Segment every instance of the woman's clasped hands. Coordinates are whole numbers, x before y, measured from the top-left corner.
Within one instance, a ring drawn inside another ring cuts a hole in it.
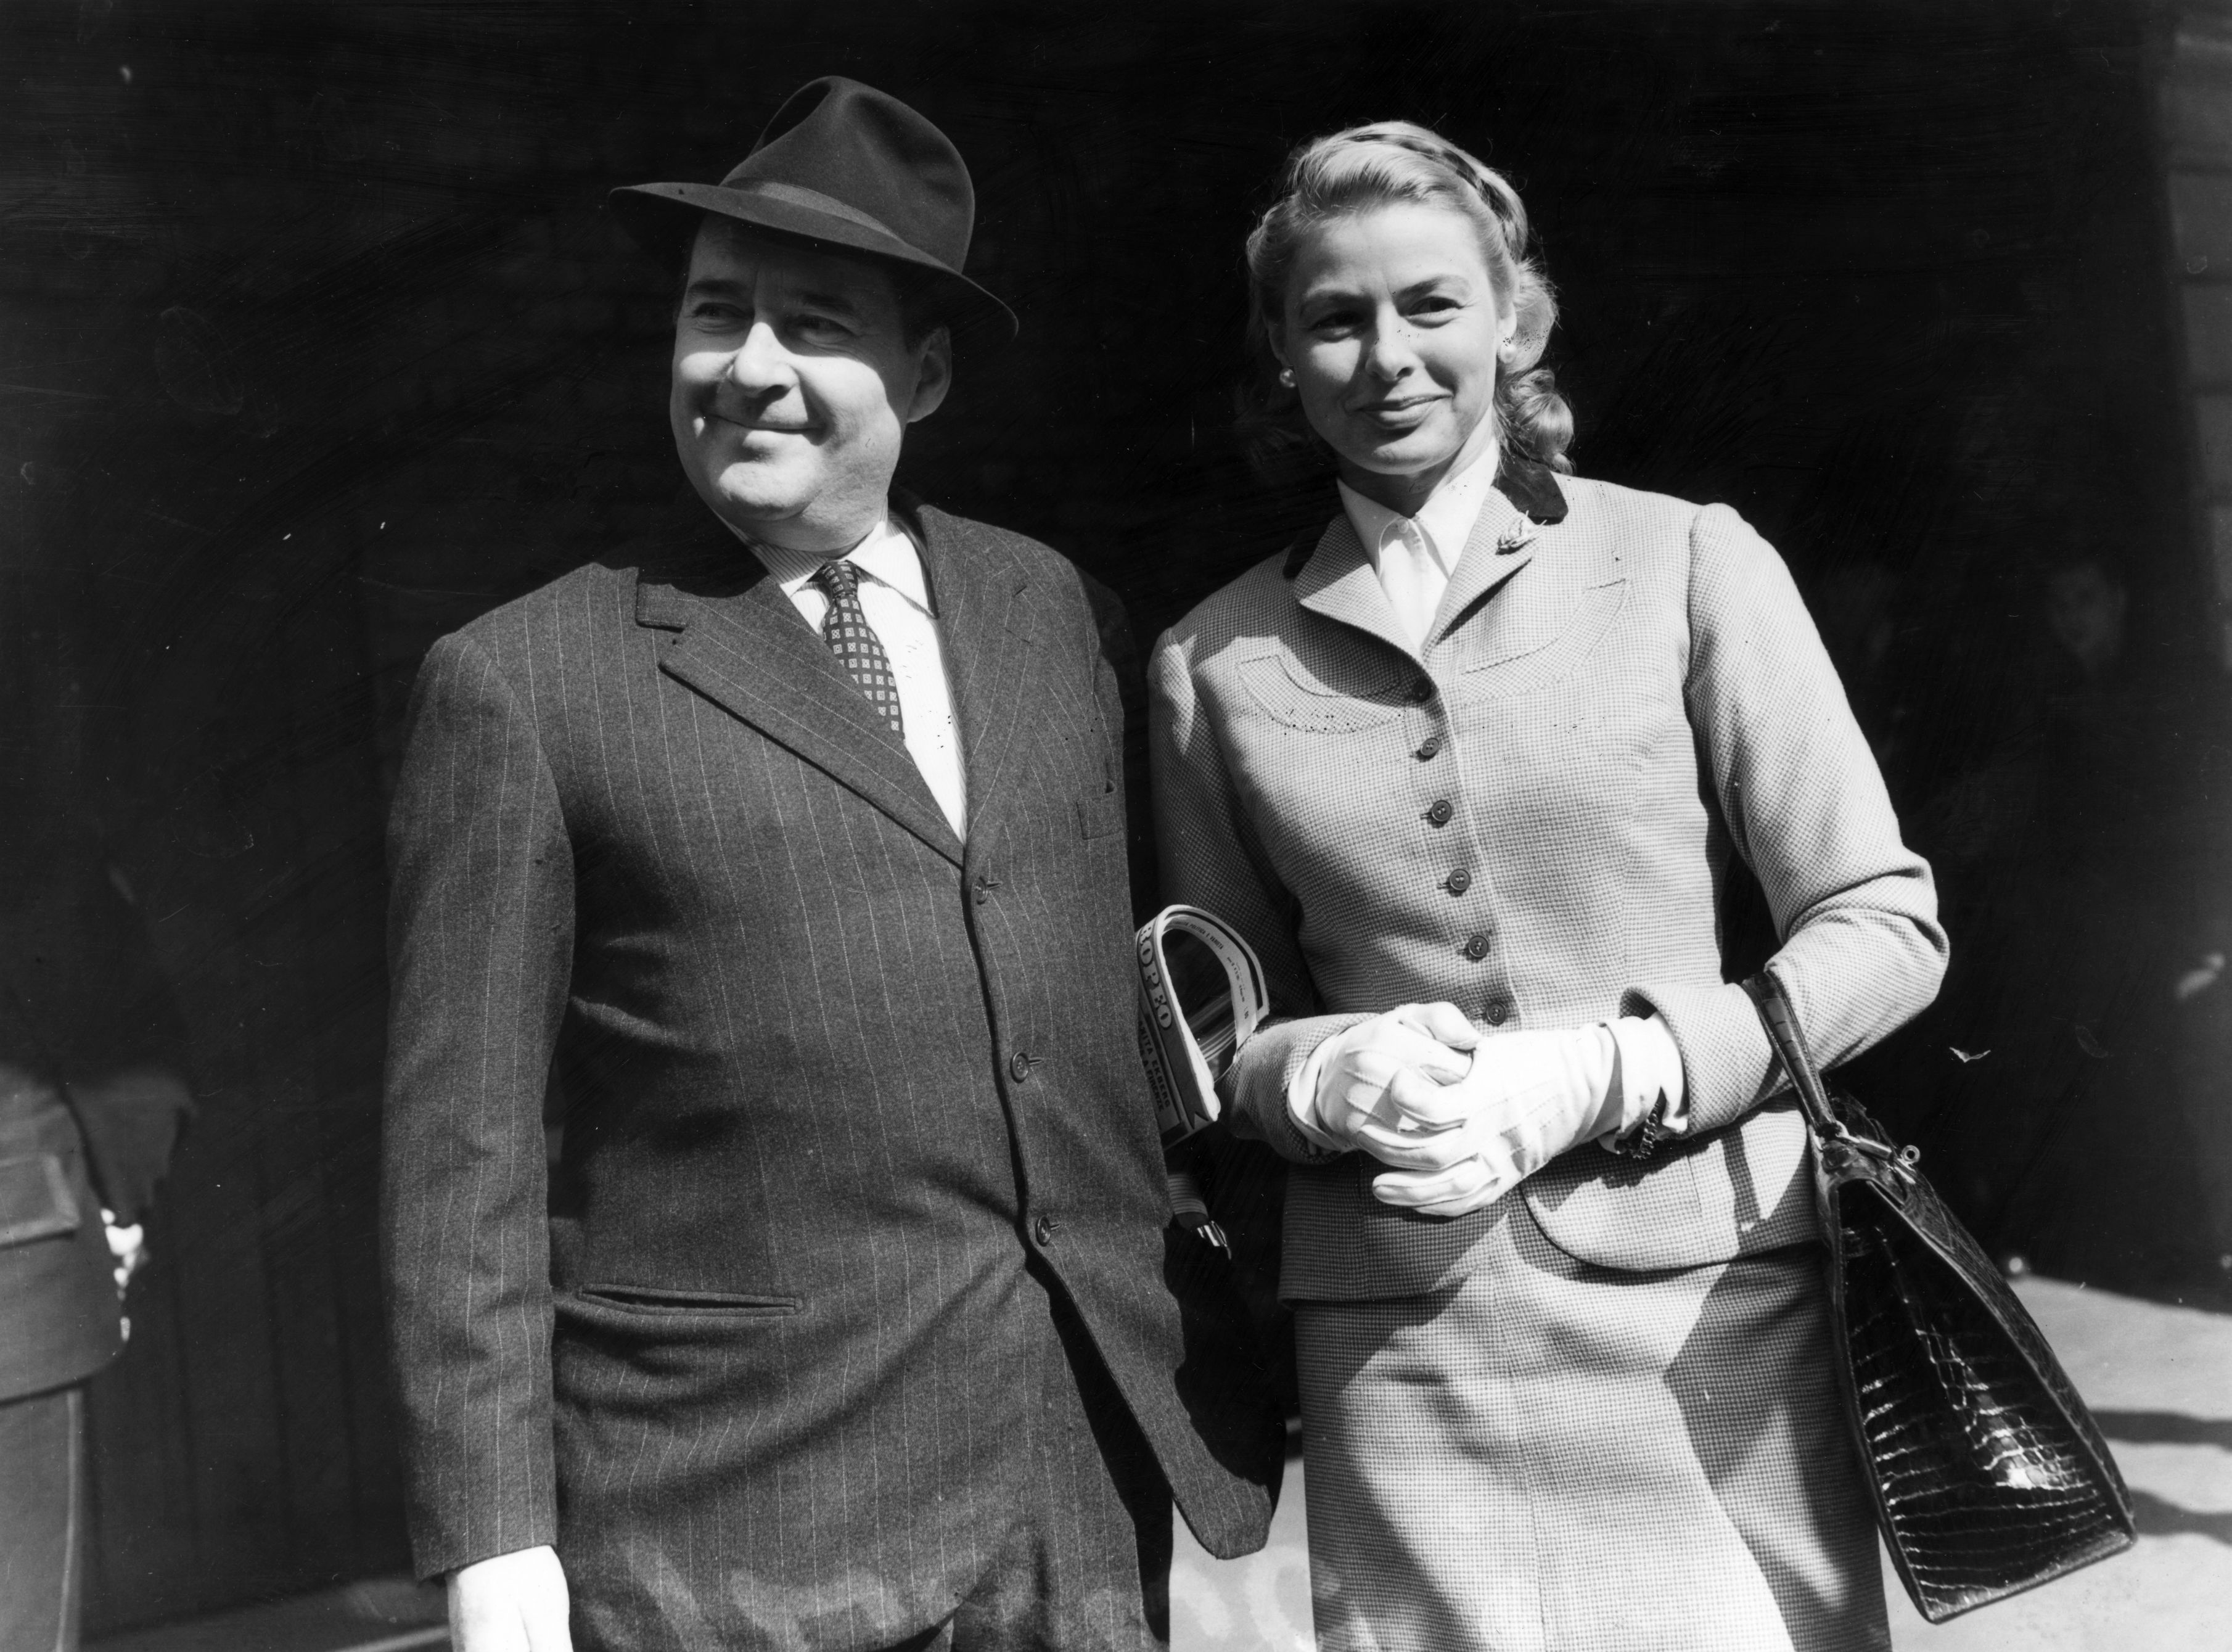
[[[1624,1128],[1629,1109],[1616,1083],[1619,1047],[1610,1027],[1602,1024],[1580,1029],[1485,1034],[1450,1003],[1406,1005],[1352,1026],[1320,1044],[1300,1074],[1288,1101],[1297,1128],[1307,1139],[1330,1150],[1362,1150],[1389,1168],[1373,1179],[1373,1195],[1383,1203],[1438,1217],[1455,1217],[1484,1207],[1573,1145]]]

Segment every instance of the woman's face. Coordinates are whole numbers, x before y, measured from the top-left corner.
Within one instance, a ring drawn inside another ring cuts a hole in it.
[[[1305,234],[1288,282],[1276,352],[1293,373],[1306,418],[1334,451],[1350,485],[1397,509],[1423,498],[1444,476],[1479,457],[1495,440],[1491,413],[1501,346],[1511,335],[1514,319],[1499,306],[1475,225],[1457,211],[1430,205],[1400,204],[1337,218]]]

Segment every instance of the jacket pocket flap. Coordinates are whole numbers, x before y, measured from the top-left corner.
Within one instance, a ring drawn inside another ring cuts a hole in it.
[[[743,1294],[599,1283],[555,1293],[559,1310],[648,1317],[692,1320],[760,1319],[791,1317],[801,1311],[803,1301],[795,1296],[772,1294]]]
[[[81,1212],[61,1156],[49,1152],[0,1160],[0,1247],[13,1246],[46,1237],[75,1233],[81,1225]]]
[[[1524,1195],[1538,1226],[1556,1247],[1580,1260],[1625,1272],[1651,1272],[1712,1265],[1814,1239],[1819,1231],[1807,1164],[1806,1126],[1794,1109],[1780,1105],[1755,1114],[1738,1127],[1712,1133],[1656,1161],[1638,1166],[1584,1142],[1524,1183]]]

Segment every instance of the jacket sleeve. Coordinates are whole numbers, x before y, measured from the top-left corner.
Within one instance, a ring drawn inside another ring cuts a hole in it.
[[[542,1095],[568,987],[574,923],[572,857],[554,784],[529,717],[495,663],[470,638],[455,634],[435,645],[417,680],[404,766],[390,823],[392,1005],[383,1142],[382,1251],[404,1418],[408,1507],[417,1571],[427,1577],[493,1555],[553,1542],[556,1527],[551,1428],[550,1321]]]
[[[1297,1132],[1284,1104],[1288,1088],[1320,1042],[1366,1016],[1324,1014],[1298,942],[1295,903],[1268,865],[1234,796],[1216,731],[1198,702],[1191,672],[1191,644],[1166,632],[1157,645],[1150,678],[1150,754],[1163,899],[1202,907],[1230,924],[1250,942],[1264,968],[1271,1018],[1239,1050],[1220,1088],[1235,1135],[1266,1141],[1283,1157],[1312,1163],[1336,1158]]]
[[[1700,511],[1691,525],[1686,707],[1711,790],[1736,852],[1760,880],[1781,946],[1769,964],[1787,990],[1817,1059],[1832,1065],[1870,1047],[1924,1009],[1935,997],[1948,957],[1930,866],[1904,844],[1883,781],[1816,629],[1781,559],[1733,510],[1717,504]],[[1738,985],[1703,987],[1639,982],[1630,988],[1625,1012],[1659,1011],[1681,1050],[1694,1127],[1709,1130],[1739,1120],[1781,1086],[1781,1077],[1753,1006]]]

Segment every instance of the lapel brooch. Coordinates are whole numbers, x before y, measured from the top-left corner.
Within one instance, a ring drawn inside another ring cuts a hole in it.
[[[1531,543],[1536,536],[1536,524],[1524,517],[1504,528],[1496,543],[1496,555],[1510,556]]]

